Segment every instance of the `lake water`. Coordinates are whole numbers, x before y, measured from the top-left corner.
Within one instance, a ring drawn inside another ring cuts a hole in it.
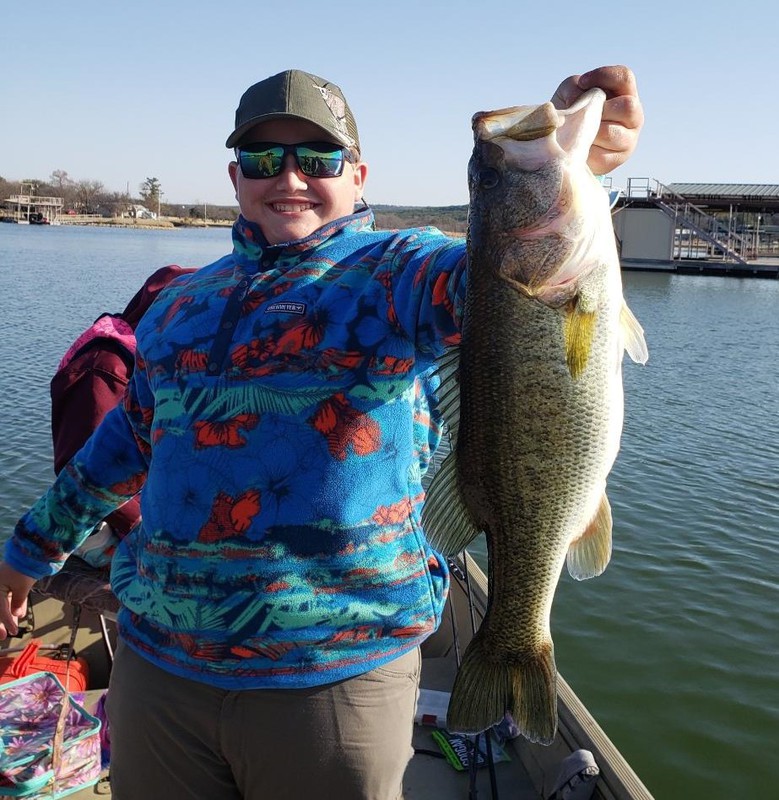
[[[626,299],[646,330],[651,359],[644,368],[625,361],[626,417],[622,448],[608,485],[615,523],[613,560],[603,576],[581,584],[563,576],[555,601],[552,624],[559,669],[659,800],[767,799],[776,797],[779,780],[775,746],[779,738],[779,613],[777,535],[779,505],[779,281],[626,273],[624,277]],[[0,425],[0,537],[7,535],[18,517],[48,485],[52,476],[48,382],[69,342],[102,311],[121,309],[152,270],[169,263],[202,267],[230,249],[228,229],[158,231],[61,227],[30,228],[0,224]]]

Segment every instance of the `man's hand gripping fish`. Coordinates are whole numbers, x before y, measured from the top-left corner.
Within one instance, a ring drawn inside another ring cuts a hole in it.
[[[648,357],[642,329],[623,301],[619,264],[607,194],[585,164],[599,125],[606,94],[594,88],[563,112],[548,103],[479,113],[473,117],[475,145],[469,166],[470,210],[468,238],[469,274],[461,344],[441,361],[440,404],[450,432],[452,450],[431,482],[422,521],[433,546],[448,554],[459,552],[482,530],[487,536],[489,561],[489,604],[483,624],[466,651],[454,685],[447,718],[448,730],[475,734],[501,721],[508,710],[525,738],[551,744],[556,732],[556,671],[550,627],[551,606],[564,559],[576,580],[600,575],[610,560],[612,519],[605,482],[618,451],[623,418],[621,363],[625,349],[633,360],[644,364]]]

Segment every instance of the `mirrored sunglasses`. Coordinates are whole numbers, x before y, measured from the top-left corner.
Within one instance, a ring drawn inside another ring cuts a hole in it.
[[[289,145],[269,142],[261,142],[242,145],[236,149],[236,156],[244,177],[250,179],[272,178],[282,173],[285,158],[289,154],[293,155],[301,172],[308,177],[323,178],[337,177],[341,175],[346,161],[354,163],[354,156],[348,149],[328,142],[308,142]]]

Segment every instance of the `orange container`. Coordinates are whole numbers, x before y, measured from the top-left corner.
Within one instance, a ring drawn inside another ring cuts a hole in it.
[[[88,687],[89,669],[87,661],[82,657],[71,658],[69,668],[67,659],[59,656],[59,649],[49,654],[45,651],[39,653],[42,642],[33,638],[21,652],[10,655],[0,655],[0,684],[5,683],[40,672],[49,672],[55,674],[62,684],[71,692],[85,691]],[[66,686],[66,672],[68,677]]]

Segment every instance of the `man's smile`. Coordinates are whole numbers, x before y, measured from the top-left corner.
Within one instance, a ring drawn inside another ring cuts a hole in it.
[[[314,208],[316,204],[309,202],[288,203],[274,202],[269,204],[274,211],[281,213],[288,212],[301,213]]]

